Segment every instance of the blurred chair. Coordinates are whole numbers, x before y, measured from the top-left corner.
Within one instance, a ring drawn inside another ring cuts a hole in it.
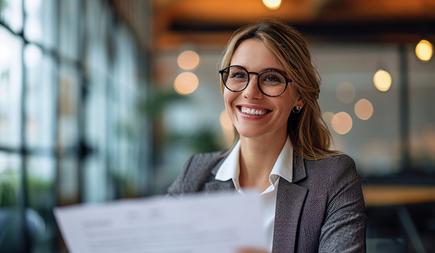
[[[367,253],[405,253],[406,251],[406,246],[404,240],[399,238],[367,238],[366,242],[367,248]]]
[[[0,208],[0,248],[2,253],[18,253],[23,252],[22,237],[21,224],[20,220],[21,218],[20,213],[17,208]],[[42,218],[35,210],[31,209],[26,209],[26,225],[29,232],[33,242],[41,240],[44,236],[46,232],[46,226]]]

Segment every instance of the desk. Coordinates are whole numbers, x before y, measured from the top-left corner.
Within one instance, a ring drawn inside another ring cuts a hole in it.
[[[400,222],[404,229],[415,251],[419,253],[425,253],[426,251],[420,237],[419,237],[417,229],[408,210],[407,211],[406,205],[415,204],[435,202],[435,186],[398,185],[369,185],[363,187],[363,192],[366,206],[369,207],[394,206]]]
[[[363,187],[364,198],[366,203],[366,206],[370,207],[375,206],[380,206],[403,205],[425,203],[431,202],[435,202],[435,186],[394,185],[369,185]]]

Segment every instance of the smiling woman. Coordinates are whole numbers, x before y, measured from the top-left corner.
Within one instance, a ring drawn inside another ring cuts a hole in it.
[[[238,29],[229,42],[221,63],[220,72],[223,98],[227,115],[239,137],[230,150],[219,152],[195,155],[190,158],[181,174],[169,189],[169,195],[180,195],[195,192],[223,190],[232,190],[242,193],[247,188],[256,188],[265,202],[264,218],[261,222],[267,232],[268,247],[264,249],[244,249],[240,252],[362,252],[366,249],[364,235],[366,219],[364,213],[364,202],[361,189],[361,181],[356,172],[354,161],[348,156],[330,149],[330,135],[322,119],[318,102],[320,81],[311,61],[311,57],[304,40],[300,34],[291,27],[275,21],[267,21]]]
[[[280,147],[286,141],[287,121],[293,107],[298,106],[302,108],[303,103],[296,91],[294,86],[290,85],[287,90],[289,79],[280,74],[285,72],[283,68],[269,49],[260,40],[254,39],[248,39],[240,44],[232,57],[231,66],[227,67],[229,74],[229,78],[223,79],[226,89],[224,89],[224,97],[225,107],[232,120],[233,124],[240,136],[245,137],[255,137],[265,143],[272,140],[281,140]],[[241,88],[235,90],[228,87],[240,86]],[[256,78],[250,78],[251,74],[255,74]],[[248,72],[247,69],[251,70],[256,72]],[[256,59],[264,59],[260,61]],[[241,87],[239,83],[243,83]]]

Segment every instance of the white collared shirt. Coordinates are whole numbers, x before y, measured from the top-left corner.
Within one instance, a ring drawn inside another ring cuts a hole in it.
[[[269,181],[270,185],[261,194],[264,209],[263,216],[263,225],[266,229],[267,233],[267,243],[269,251],[272,252],[273,237],[275,213],[277,190],[279,179],[280,177],[292,183],[293,167],[293,148],[290,139],[288,138],[280,153],[273,167],[269,176]],[[240,187],[239,178],[240,168],[239,164],[240,148],[240,141],[238,141],[230,153],[221,165],[215,177],[216,180],[225,181],[232,179],[236,189],[239,193],[243,193],[243,189]]]

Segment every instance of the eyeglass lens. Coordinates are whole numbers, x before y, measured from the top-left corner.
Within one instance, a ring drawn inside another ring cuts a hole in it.
[[[267,70],[260,73],[250,73],[252,74],[257,74],[257,80],[260,91],[269,96],[278,96],[283,93],[286,88],[287,84],[287,80],[282,74],[277,71],[273,70]],[[237,92],[244,90],[247,86],[249,82],[250,78],[250,74],[247,70],[241,67],[237,66],[230,66],[221,72],[224,83],[227,88],[232,91]]]

